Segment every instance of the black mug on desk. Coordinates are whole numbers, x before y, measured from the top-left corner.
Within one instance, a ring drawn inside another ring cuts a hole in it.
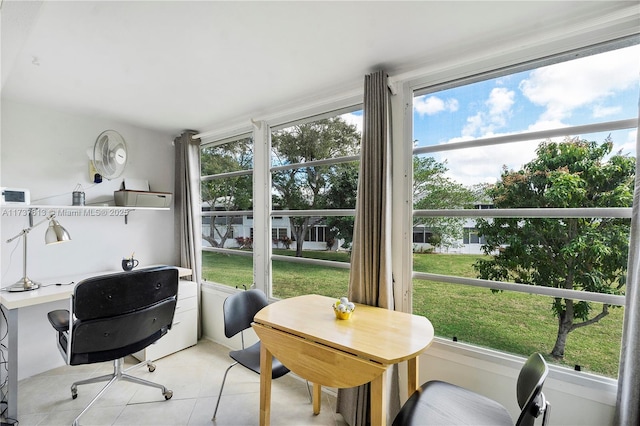
[[[130,271],[134,268],[138,266],[139,262],[139,261],[133,258],[129,258],[127,259],[123,259],[122,262],[122,269],[125,271]]]

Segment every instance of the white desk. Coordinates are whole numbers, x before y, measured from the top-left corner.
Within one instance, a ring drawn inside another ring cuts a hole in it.
[[[96,272],[59,277],[42,280],[42,286],[35,290],[20,292],[14,292],[0,291],[0,303],[7,316],[8,350],[8,376],[7,381],[8,389],[6,418],[17,419],[18,370],[18,324],[20,308],[68,299],[73,293],[76,284],[87,278],[121,271],[112,270],[110,271]],[[184,277],[192,274],[191,269],[178,267],[179,277]],[[138,266],[139,269],[159,265]],[[59,282],[63,285],[54,285]]]

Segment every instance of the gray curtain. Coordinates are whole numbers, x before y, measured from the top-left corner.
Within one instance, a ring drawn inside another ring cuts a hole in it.
[[[622,426],[631,425],[640,425],[640,369],[638,369],[638,361],[640,357],[640,291],[638,287],[640,279],[640,180],[640,162],[638,156],[640,152],[640,131],[636,141],[636,172],[633,208],[631,222],[630,246],[627,273],[625,308],[617,397],[614,424]]]
[[[187,130],[174,140],[175,152],[175,197],[174,201],[175,211],[175,246],[179,248],[178,266],[192,269],[192,275],[191,279],[197,283],[198,327],[198,338],[202,337],[201,320],[201,311],[200,288],[202,267],[201,262],[201,246],[202,236],[201,227],[200,162],[200,141],[192,139],[196,132]]]
[[[381,71],[365,76],[364,89],[364,115],[359,178],[348,297],[351,301],[394,310],[394,306],[391,261],[391,160],[389,92],[386,73]],[[352,426],[360,426],[368,424],[370,420],[370,391],[368,384],[354,388],[338,390],[337,411],[342,414],[346,422]],[[400,408],[397,367],[390,368],[387,375],[389,392],[388,423],[395,417]]]

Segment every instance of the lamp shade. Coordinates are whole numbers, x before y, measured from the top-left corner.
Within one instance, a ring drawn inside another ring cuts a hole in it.
[[[47,245],[72,240],[67,230],[59,224],[53,217],[50,221],[49,226],[46,232],[45,237],[45,241]]]

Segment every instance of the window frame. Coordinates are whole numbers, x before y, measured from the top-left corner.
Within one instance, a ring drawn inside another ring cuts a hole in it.
[[[585,134],[627,129],[638,129],[640,120],[636,118],[606,121],[590,124],[533,132],[525,132],[512,135],[477,139],[469,141],[413,148],[413,108],[406,108],[402,130],[405,142],[404,159],[406,165],[411,165],[414,155],[436,153],[471,148],[488,147],[509,143],[541,140],[575,134]],[[528,285],[418,272],[411,267],[411,272],[402,283],[403,308],[411,313],[413,301],[413,279],[492,289],[586,301],[624,307],[626,296]],[[639,35],[628,38],[560,54],[552,57],[530,61],[526,63],[478,74],[448,82],[438,82],[425,87],[423,79],[405,83],[402,90],[405,105],[411,105],[416,97],[504,76],[586,56],[624,48],[640,43]],[[480,209],[458,210],[453,209],[433,210],[411,210],[407,224],[412,224],[415,216],[432,217],[490,218],[495,217],[535,218],[539,217],[562,218],[631,218],[634,207],[626,208],[533,209]],[[408,206],[414,206],[410,190],[412,182],[409,178],[406,182]],[[469,344],[481,351],[502,353],[496,349],[486,348]],[[640,248],[629,245],[628,250]],[[606,380],[616,381],[608,377],[602,376]],[[635,152],[637,159],[640,152]]]
[[[416,70],[390,77],[389,84],[392,93],[391,100],[392,140],[394,153],[392,166],[394,173],[392,180],[392,250],[395,254],[392,263],[395,284],[394,289],[396,309],[411,313],[413,272],[411,267],[413,214],[411,194],[412,164],[413,151],[412,140],[413,112],[411,106],[415,93],[424,94],[452,86],[516,72],[572,58],[638,44],[640,36],[636,34],[616,40],[607,41],[598,45],[586,45],[584,41],[567,42],[553,49],[526,49],[521,53],[506,52],[484,59],[472,58],[466,62],[461,61],[451,66],[447,64],[431,69]],[[262,121],[245,119],[247,124],[204,134],[205,139],[214,143],[248,132],[254,135],[254,144],[269,144],[266,153],[270,153],[270,130],[289,125],[297,120],[307,120],[320,114],[332,114],[340,108],[349,108],[362,103],[362,91],[358,89],[328,100],[310,102],[307,106],[264,117]],[[258,253],[269,262],[254,267],[254,272],[260,268],[270,267],[271,260],[284,260],[296,262],[324,264],[328,262],[310,259],[288,258],[271,254],[271,227],[265,234],[269,249],[254,247],[254,253]],[[270,273],[260,276],[254,276],[254,283],[270,295],[271,279]],[[270,164],[263,164],[258,167],[254,166],[254,186],[258,179],[270,177]],[[279,211],[276,215],[297,214],[317,214],[317,211]],[[354,210],[331,211],[335,215],[356,215]],[[273,214],[269,197],[267,197],[269,209],[268,220],[272,220]],[[338,264],[329,266],[349,268],[348,264]],[[567,49],[576,46],[584,46],[577,49]]]
[[[269,216],[272,221],[276,217],[290,217],[319,216],[324,217],[347,216],[355,216],[355,209],[328,209],[292,210],[284,209],[274,210],[270,202],[270,212]],[[300,124],[304,124],[353,112],[363,110],[362,98],[356,103],[352,103],[348,106],[318,114],[308,116],[270,127],[269,128],[271,132],[280,130]],[[301,163],[294,163],[283,165],[270,165],[269,170],[269,181],[271,181],[271,174],[275,172],[315,166],[332,165],[351,162],[360,160],[360,153],[357,155],[343,156],[323,159]],[[274,254],[270,252],[270,259],[269,270],[272,271],[273,260],[279,261],[345,269],[350,269],[350,263],[300,257],[296,257]],[[273,283],[269,279],[268,286],[265,291],[272,298],[272,291]],[[308,230],[304,237],[306,242],[312,242],[306,238],[309,238],[309,232],[315,232],[315,225]]]
[[[537,59],[496,70],[475,74],[471,76],[425,86],[416,81],[406,87],[411,94],[411,102],[416,97],[487,80],[511,75],[517,73],[593,55],[624,48],[640,43],[640,37],[636,36],[594,46],[588,46],[549,57]],[[525,141],[537,141],[555,137],[561,137],[571,134],[584,134],[638,128],[638,118],[607,121],[590,124],[558,128],[540,131],[523,132],[511,135],[482,138],[460,142],[412,148],[411,156],[472,148],[486,147]],[[507,217],[526,218],[631,218],[632,208],[581,208],[523,209],[492,209],[459,209],[412,210],[412,217],[454,217],[477,218]],[[559,297],[624,306],[624,296],[606,295],[588,292],[541,287],[510,283],[490,281],[491,286],[479,279],[465,279],[433,274],[417,273],[411,268],[413,278],[492,288]],[[407,112],[407,118],[413,126],[413,109]]]

